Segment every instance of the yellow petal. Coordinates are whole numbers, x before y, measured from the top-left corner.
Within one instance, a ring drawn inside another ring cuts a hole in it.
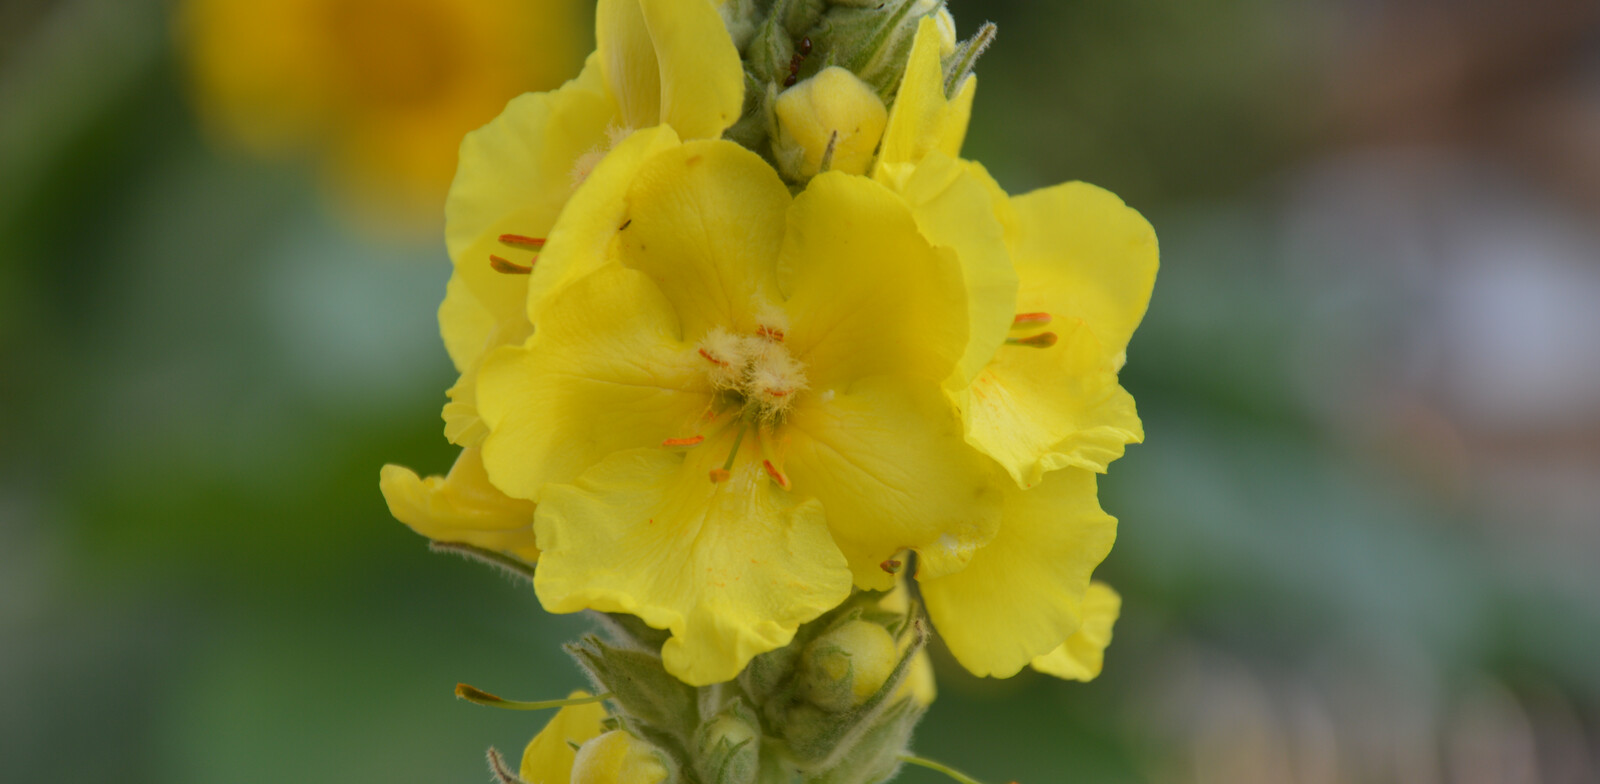
[[[1057,318],[1076,318],[1084,321],[1114,361],[1113,369],[1120,369],[1127,343],[1146,311],[1158,266],[1158,248],[1154,231],[1143,217],[1108,191],[1080,182],[1072,182],[1032,192],[1011,200],[1018,217],[1018,237],[1012,255],[1022,282],[1018,305],[1021,312],[1046,312]]]
[[[782,491],[769,481],[758,460],[740,460],[730,479],[713,484],[708,472],[720,466],[729,446],[725,439],[682,453],[647,448],[615,454],[571,484],[550,487],[536,523],[546,550],[534,583],[542,604],[553,613],[588,609],[635,614],[651,626],[673,632],[661,653],[668,672],[693,686],[732,680],[752,657],[788,643],[799,626],[840,603],[850,592],[850,572],[828,533],[819,503]]]
[[[618,233],[620,261],[654,279],[677,310],[686,340],[693,341],[715,326],[743,333],[755,329],[756,302],[776,299],[774,271],[791,197],[775,171],[755,153],[726,140],[693,141],[661,152],[641,167],[626,197],[628,228]]]
[[[920,21],[903,78],[890,113],[874,177],[883,181],[896,177],[904,165],[918,163],[931,151],[938,149],[952,156],[958,154],[969,116],[975,82],[970,79],[962,86],[954,104],[946,98],[940,52],[942,40],[936,20],[931,14]]]
[[[939,151],[951,157],[959,157],[969,125],[977,83],[977,74],[970,74],[950,100],[947,113],[940,126],[937,147]]]
[[[801,398],[785,426],[784,465],[796,491],[821,499],[833,537],[848,558],[858,586],[885,591],[895,580],[880,565],[906,547],[922,551],[924,567],[936,570],[960,568],[976,549],[993,537],[999,518],[999,496],[984,458],[962,441],[959,421],[936,384],[909,382],[890,376],[874,376],[844,388]]]
[[[614,451],[649,445],[659,446],[664,439],[692,435],[712,399],[703,361],[691,344],[682,343],[676,315],[657,287],[642,273],[612,265],[572,285],[550,305],[546,320],[524,346],[500,348],[486,359],[478,380],[478,407],[491,432],[483,444],[483,459],[495,484],[513,496],[538,500],[546,483],[570,481]]]
[[[544,238],[574,189],[570,174],[579,158],[606,140],[605,129],[615,115],[615,106],[604,89],[593,57],[581,75],[559,89],[548,93],[528,93],[513,99],[495,120],[466,136],[461,145],[458,169],[445,204],[447,249],[466,286],[497,319],[516,318],[523,312],[528,276],[500,274],[489,267],[489,254],[514,255],[496,240],[503,232]],[[511,260],[525,264],[529,259],[520,256]]]
[[[476,364],[486,349],[490,335],[495,329],[497,321],[493,314],[474,296],[459,273],[452,273],[447,285],[445,297],[438,310],[441,335],[453,364],[458,373],[463,373]]]
[[[627,219],[626,196],[641,168],[658,153],[677,146],[681,141],[670,127],[662,126],[633,133],[607,153],[585,178],[552,228],[532,274],[528,278],[525,302],[527,319],[536,324],[552,299],[565,287],[615,260],[614,244]]]
[[[1031,666],[1038,671],[1069,680],[1088,681],[1098,676],[1102,669],[1104,652],[1111,642],[1113,625],[1120,612],[1121,600],[1119,595],[1104,583],[1092,582],[1085,594],[1083,602],[1083,622],[1079,629],[1064,643],[1053,651],[1033,660]]]
[[[410,470],[396,465],[384,465],[380,475],[380,486],[392,515],[422,535],[441,542],[458,542],[507,553],[531,563],[540,557],[533,532],[534,504],[507,496],[489,482],[477,449],[463,449],[448,475],[423,479]]]
[[[856,379],[883,373],[944,382],[965,350],[967,338],[967,300],[960,265],[953,250],[930,247],[905,203],[889,190],[865,178],[830,172],[815,178],[794,201],[779,263],[779,284],[788,297],[784,306],[791,321],[788,343],[792,352],[805,364],[813,390],[846,386]]]
[[[528,784],[569,784],[576,753],[570,744],[581,745],[604,732],[600,722],[608,716],[600,702],[562,707],[545,727],[532,739],[525,749],[520,763],[519,776]],[[588,693],[580,690],[570,693],[569,698],[588,697]]]
[[[601,0],[597,9],[596,29],[601,66],[621,107],[624,124],[633,129],[663,124],[672,125],[683,138],[716,138],[739,118],[743,107],[744,78],[740,57],[718,11],[705,0]]]
[[[1038,487],[1024,492],[1008,485],[1004,495],[1004,516],[997,536],[977,553],[963,571],[933,579],[918,576],[930,617],[954,656],[967,669],[980,676],[1010,677],[1038,656],[1045,655],[1078,630],[1084,619],[1084,598],[1093,569],[1107,556],[1115,537],[1116,520],[1102,512],[1097,501],[1094,474],[1075,468],[1050,474]]]
[[[460,273],[453,273],[447,286],[447,293],[438,313],[441,332],[448,352],[460,375],[457,381],[447,392],[449,399],[442,412],[446,439],[462,447],[478,447],[488,432],[478,414],[476,400],[477,373],[483,358],[494,348],[523,342],[533,329],[520,312],[505,319],[497,319],[470,291]]]
[[[1001,464],[1020,487],[1037,485],[1045,472],[1073,465],[1102,473],[1108,464],[1123,454],[1125,444],[1143,441],[1143,430],[1132,398],[1119,384],[1103,348],[1082,322],[1054,320],[1048,325],[1057,337],[1056,344],[1047,348],[1005,345],[966,390],[962,404],[970,442]]]
[[[955,389],[964,388],[990,360],[1006,338],[1016,313],[1018,280],[1007,249],[1002,225],[997,218],[993,191],[983,182],[987,172],[935,150],[928,154],[899,188],[899,193],[911,207],[921,233],[934,245],[952,248],[959,258],[968,295],[968,342],[953,379]]]

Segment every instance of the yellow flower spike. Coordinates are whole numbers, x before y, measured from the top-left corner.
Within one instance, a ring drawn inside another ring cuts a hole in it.
[[[1006,483],[1003,523],[993,541],[977,551],[964,571],[934,579],[918,579],[931,620],[958,662],[979,676],[1009,677],[1038,657],[1049,653],[1081,628],[1085,620],[1085,596],[1091,574],[1108,553],[1115,538],[1116,521],[1101,510],[1096,499],[1095,474],[1078,468],[1049,473],[1038,487],[1025,491]]]
[[[1106,584],[1097,581],[1091,583],[1085,593],[1082,606],[1083,622],[1079,629],[1060,646],[1049,653],[1032,660],[1031,665],[1035,670],[1069,680],[1088,681],[1098,677],[1102,669],[1105,651],[1112,639],[1112,628],[1120,612],[1121,597]]]
[[[441,542],[458,542],[510,554],[530,564],[540,558],[533,531],[534,504],[508,497],[489,483],[477,449],[463,449],[448,475],[423,479],[409,469],[387,464],[381,471],[380,486],[392,514],[419,534]]]
[[[571,784],[661,784],[674,776],[668,765],[669,760],[661,750],[625,730],[612,730],[590,740],[582,745],[576,754],[571,776]]]
[[[1020,487],[1032,487],[1048,472],[1073,465],[1099,472],[1123,453],[1124,444],[1142,442],[1143,432],[1132,397],[1116,383],[1128,340],[1146,310],[1158,263],[1156,239],[1148,223],[1111,193],[1083,183],[1067,183],[1012,199],[1009,206],[1015,219],[1011,241],[1012,255],[1020,281],[1011,337],[970,385],[961,403],[971,442],[1002,464]]]
[[[780,170],[791,179],[804,182],[819,173],[826,157],[830,170],[853,174],[864,174],[871,162],[887,121],[888,111],[874,89],[842,67],[831,66],[780,94],[775,107],[779,134],[774,147]]]
[[[570,784],[576,753],[570,744],[582,745],[603,733],[601,723],[607,716],[604,706],[596,703],[562,707],[549,722],[530,742],[524,750],[518,774],[528,784]],[[571,699],[589,696],[586,692],[579,690],[571,693]]]
[[[730,679],[755,655],[786,643],[799,625],[839,603],[856,583],[886,587],[894,580],[879,565],[904,548],[970,551],[994,536],[1000,501],[984,458],[964,443],[960,419],[941,389],[966,345],[966,298],[956,254],[927,244],[903,200],[867,178],[822,174],[792,202],[776,173],[755,154],[726,141],[699,141],[667,148],[640,164],[622,201],[627,214],[594,245],[606,254],[593,271],[552,293],[526,346],[500,348],[483,364],[478,402],[491,432],[483,447],[488,473],[506,493],[541,501],[536,526],[544,551],[535,585],[544,606],[557,613],[589,608],[631,613],[674,634],[662,651],[668,671],[694,685]]]

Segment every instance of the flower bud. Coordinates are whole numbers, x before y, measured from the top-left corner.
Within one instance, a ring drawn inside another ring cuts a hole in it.
[[[756,780],[760,761],[761,732],[747,717],[741,717],[734,712],[724,712],[702,724],[695,733],[696,765],[703,781],[709,784],[750,784]]]
[[[572,784],[670,784],[677,780],[671,761],[661,750],[624,730],[614,730],[598,736],[583,744],[576,754],[571,777]]]
[[[887,121],[888,111],[873,88],[842,67],[832,66],[787,90],[778,97],[775,108],[778,124],[778,136],[773,151],[784,174],[794,180],[806,180],[821,172],[825,157],[829,160],[828,169],[863,175],[871,162]]]
[[[901,655],[893,637],[880,625],[860,620],[852,620],[820,636],[808,646],[801,662],[801,693],[812,703],[828,710],[843,711],[865,702],[880,690],[895,670]]]

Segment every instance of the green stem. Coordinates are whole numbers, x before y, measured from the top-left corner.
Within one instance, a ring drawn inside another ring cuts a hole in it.
[[[598,702],[612,698],[610,692],[597,695],[545,701],[518,701],[505,699],[464,683],[459,683],[455,689],[455,694],[459,698],[481,705],[511,710],[544,710]]]
[[[975,779],[942,763],[912,755],[901,755],[900,760],[905,763],[931,769],[941,773],[962,784],[982,784]]]

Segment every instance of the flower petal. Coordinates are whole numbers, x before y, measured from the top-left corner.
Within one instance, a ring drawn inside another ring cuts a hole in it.
[[[1068,680],[1089,681],[1098,676],[1102,669],[1104,654],[1112,639],[1112,628],[1120,612],[1121,597],[1105,583],[1092,582],[1085,594],[1083,602],[1083,622],[1079,629],[1064,643],[1053,651],[1032,660],[1031,665],[1036,670]]]
[[[740,57],[718,11],[705,0],[601,0],[597,7],[596,29],[601,67],[621,107],[624,124],[634,129],[669,123],[685,138],[716,138],[739,118],[743,107],[744,80]]]
[[[788,440],[782,447],[784,466],[796,492],[821,499],[831,532],[848,558],[858,586],[886,591],[895,581],[880,565],[904,548],[927,549],[931,558],[961,561],[994,536],[999,519],[999,494],[991,484],[992,471],[984,458],[961,439],[959,422],[947,400],[934,384],[916,384],[889,376],[876,376],[853,383],[849,388],[805,396],[796,405],[784,427]]]
[[[815,178],[795,200],[790,212],[778,269],[779,285],[788,297],[785,305],[791,324],[787,342],[797,358],[806,364],[812,388],[844,387],[856,379],[879,374],[894,374],[942,383],[949,376],[966,349],[968,303],[960,264],[952,250],[932,247],[923,236],[905,202],[888,189],[865,178],[830,172]]]
[[[1018,281],[1005,241],[1002,225],[996,217],[994,196],[983,180],[987,173],[936,150],[929,152],[898,191],[910,206],[920,231],[934,245],[952,248],[960,261],[968,297],[968,342],[953,380],[957,390],[965,387],[989,361],[1006,338],[1015,315]]]
[[[579,76],[554,92],[525,94],[512,99],[501,114],[485,126],[468,134],[462,142],[456,175],[445,204],[447,248],[458,272],[474,295],[500,320],[521,316],[526,296],[527,277],[497,273],[487,263],[490,253],[507,254],[496,238],[504,232],[544,238],[574,189],[570,174],[579,158],[606,141],[605,131],[617,109],[604,89],[593,57]]]
[[[573,282],[615,260],[614,241],[627,221],[625,197],[642,167],[657,154],[679,145],[679,136],[669,127],[661,126],[636,132],[620,142],[598,162],[574,193],[552,228],[532,274],[528,279],[525,303],[527,319],[536,324],[552,299]]]
[[[601,723],[608,715],[601,703],[586,703],[563,707],[530,742],[524,750],[519,769],[519,777],[530,784],[566,784],[570,780],[576,754],[572,744],[580,745],[604,732]],[[591,696],[586,692],[579,690],[571,693],[568,699]]]
[[[969,118],[975,81],[969,78],[961,87],[954,102],[946,98],[940,54],[942,38],[935,18],[931,15],[922,19],[916,33],[904,76],[895,97],[874,175],[881,182],[904,176],[906,164],[917,164],[931,151],[938,149],[952,156],[958,154]]]
[[[774,170],[755,153],[725,140],[694,141],[659,153],[642,166],[626,198],[629,226],[619,234],[621,262],[650,276],[676,308],[686,340],[697,340],[705,331],[718,326],[745,333],[755,328],[756,301],[776,299],[774,270],[791,196]]]
[[[535,505],[530,502],[509,497],[489,483],[477,449],[463,449],[448,476],[421,478],[409,469],[392,464],[384,466],[380,475],[380,486],[393,516],[423,536],[442,542],[458,542],[507,553],[531,563],[539,559],[533,528]]]
[[[980,676],[1010,677],[1038,656],[1048,653],[1080,628],[1084,618],[1083,600],[1093,570],[1107,555],[1115,538],[1116,520],[1099,509],[1093,473],[1072,468],[1050,474],[1039,487],[1026,491],[1008,486],[1004,494],[1004,516],[997,536],[977,553],[963,571],[933,579],[918,578],[930,616],[954,656],[967,669]]]
[[[440,330],[447,351],[458,373],[463,373],[475,365],[486,349],[490,335],[495,329],[497,320],[492,312],[473,295],[460,273],[452,273],[447,285],[445,297],[438,310]]]
[[[666,670],[692,686],[731,680],[754,656],[789,643],[799,624],[812,620],[848,597],[851,576],[825,525],[820,504],[778,490],[755,460],[740,461],[730,479],[714,484],[707,475],[720,464],[727,450],[706,444],[685,454],[658,449],[638,449],[613,455],[571,484],[550,487],[536,525],[546,549],[534,584],[542,604],[553,613],[589,609],[636,614],[652,627],[670,629],[673,636],[661,650]]]
[[[1049,348],[1004,345],[961,397],[969,442],[999,462],[1023,489],[1038,484],[1044,472],[1072,465],[1103,473],[1109,463],[1123,454],[1125,444],[1143,441],[1143,430],[1132,398],[1119,384],[1103,348],[1082,321],[1052,321],[1057,343]]]
[[[1113,360],[1113,369],[1120,369],[1129,339],[1146,311],[1158,267],[1158,247],[1154,231],[1143,217],[1109,192],[1085,183],[1073,182],[1038,190],[1011,200],[1018,217],[1018,234],[1012,257],[1023,282],[1017,306],[1024,312],[1045,312],[1060,317],[1083,319]]]
[[[500,348],[486,359],[478,381],[478,407],[491,432],[483,444],[483,457],[490,477],[509,495],[537,500],[546,484],[571,480],[614,451],[661,443],[663,439],[691,434],[712,400],[703,362],[691,346],[681,342],[676,315],[657,287],[640,272],[614,266],[598,271],[571,286],[551,304],[547,319],[524,346]]]

